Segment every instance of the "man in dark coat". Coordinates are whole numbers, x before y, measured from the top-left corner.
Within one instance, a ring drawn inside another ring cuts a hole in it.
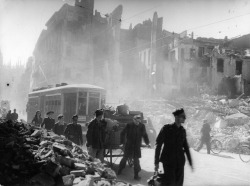
[[[159,162],[162,162],[164,171],[163,186],[182,186],[184,178],[184,172],[185,158],[184,153],[186,153],[187,158],[193,171],[192,161],[186,137],[186,131],[181,125],[186,119],[185,113],[183,109],[179,109],[172,113],[175,117],[175,122],[172,124],[164,125],[159,134],[156,140],[155,159],[155,171],[158,171],[159,167]],[[162,152],[161,150],[163,145],[164,145]]]
[[[203,120],[203,125],[201,129],[201,141],[199,146],[196,151],[198,151],[199,152],[203,146],[205,144],[206,144],[207,150],[207,154],[210,154],[211,147],[210,140],[211,139],[210,134],[211,129],[209,124],[207,120]]]
[[[141,170],[139,159],[140,157],[141,159],[141,147],[142,137],[149,148],[150,147],[149,142],[148,135],[147,135],[145,126],[141,121],[141,117],[140,115],[136,115],[133,119],[133,123],[128,123],[124,129],[121,133],[121,144],[125,144],[124,149],[124,154],[119,166],[118,175],[122,173],[122,171],[125,167],[128,159],[129,158],[133,159],[134,163],[134,179],[139,180],[140,178],[138,174]],[[126,143],[125,140],[125,136],[126,138]]]
[[[18,119],[18,114],[16,113],[16,109],[14,109],[14,111],[11,115],[12,122],[13,121],[17,121]]]
[[[68,124],[64,132],[65,137],[69,140],[78,145],[82,146],[83,144],[82,128],[80,124],[77,124],[78,120],[78,115],[74,115],[72,118],[72,123]]]
[[[11,120],[12,119],[11,114],[12,116],[11,110],[9,110],[6,116],[6,120]]]
[[[95,115],[95,119],[92,120],[88,126],[88,130],[86,135],[87,143],[86,145],[88,148],[89,155],[95,158],[97,158],[101,160],[102,163],[104,160],[104,151],[105,135],[107,123],[103,118],[103,114],[104,114],[102,110],[96,110]]]
[[[55,121],[52,117],[52,115],[55,113],[53,111],[49,111],[48,113],[47,111],[47,118],[43,118],[45,119],[43,121],[41,125],[42,129],[44,125],[45,127],[45,129],[50,130],[52,130],[55,124]]]
[[[64,118],[63,115],[60,114],[58,117],[58,122],[56,123],[55,124],[53,128],[53,132],[58,135],[64,135],[64,132],[67,126],[68,125],[64,122]]]

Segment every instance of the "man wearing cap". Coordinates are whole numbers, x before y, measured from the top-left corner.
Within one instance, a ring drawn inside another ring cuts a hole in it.
[[[74,143],[81,146],[83,145],[83,143],[82,128],[80,124],[77,124],[78,120],[78,115],[74,115],[72,118],[72,123],[68,124],[64,132],[65,137]]]
[[[155,171],[158,171],[159,167],[159,162],[162,162],[164,171],[164,176],[162,185],[167,186],[169,185],[174,186],[182,186],[184,179],[184,172],[185,158],[184,153],[186,153],[187,158],[193,171],[192,161],[187,140],[186,137],[186,133],[185,129],[180,125],[185,122],[186,117],[184,109],[177,109],[173,114],[175,118],[175,122],[172,124],[168,124],[163,126],[156,140],[155,159]],[[164,146],[162,150],[162,145]]]
[[[101,160],[102,163],[104,160],[104,151],[105,135],[107,123],[103,118],[103,114],[104,114],[103,110],[96,110],[95,115],[95,119],[94,119],[89,123],[87,132],[86,137],[87,141],[86,146],[88,147],[89,155],[95,158],[97,158]]]
[[[64,135],[64,131],[65,131],[67,125],[64,121],[64,118],[62,114],[61,114],[59,115],[58,116],[58,122],[56,123],[55,124],[53,128],[53,132],[58,135]]]
[[[148,147],[150,147],[149,142],[149,141],[145,126],[141,121],[141,115],[137,115],[133,117],[133,122],[127,124],[126,126],[121,133],[121,143],[123,144],[124,148],[124,154],[122,159],[120,162],[118,171],[118,175],[120,175],[125,167],[128,159],[133,159],[134,163],[134,179],[139,180],[140,180],[139,173],[141,170],[139,159],[140,157],[141,159],[141,145],[142,139],[143,137],[144,141]],[[125,139],[126,137],[126,141],[125,143]]]
[[[211,145],[210,142],[211,136],[210,138],[210,133],[211,129],[209,124],[207,120],[203,120],[203,125],[201,129],[201,140],[200,144],[197,149],[198,150],[195,150],[199,152],[203,146],[205,144],[206,144],[207,150],[207,154],[210,154]]]
[[[49,111],[48,113],[47,111],[47,118],[44,118],[43,122],[42,122],[41,126],[42,128],[45,124],[45,129],[50,130],[52,130],[55,124],[55,121],[52,117],[52,115],[55,113],[53,111]]]

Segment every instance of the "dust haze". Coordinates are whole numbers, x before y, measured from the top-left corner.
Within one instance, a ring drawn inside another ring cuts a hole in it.
[[[0,2],[0,101],[9,101],[10,107],[0,106],[6,110],[16,108],[21,119],[27,120],[27,112],[28,94],[38,89],[52,87],[64,83],[71,84],[89,84],[103,87],[106,91],[106,104],[115,107],[125,103],[129,106],[131,111],[141,111],[158,135],[164,124],[174,123],[173,110],[182,107],[186,110],[187,119],[184,126],[187,131],[187,137],[197,168],[193,174],[187,167],[184,183],[188,185],[218,185],[221,179],[221,185],[233,184],[231,185],[249,185],[249,164],[244,164],[239,157],[239,143],[249,139],[250,123],[249,97],[250,93],[250,65],[249,1],[237,1],[166,1],[160,0],[156,1],[96,0],[5,0]],[[200,153],[194,150],[200,137],[200,132],[204,119],[210,122],[213,134],[220,136],[219,140],[224,145],[222,154],[206,156],[206,150],[202,149]],[[121,179],[134,184],[147,184],[147,179],[154,174],[153,149],[142,149],[142,179],[139,183],[130,179],[132,173],[127,169]],[[150,143],[154,146],[156,135]],[[219,175],[212,173],[217,171]],[[211,172],[212,178],[208,177]]]

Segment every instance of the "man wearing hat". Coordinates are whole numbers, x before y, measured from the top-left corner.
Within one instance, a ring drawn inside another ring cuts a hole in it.
[[[162,162],[164,171],[164,176],[162,185],[167,186],[169,185],[174,186],[182,186],[184,179],[184,173],[185,157],[184,153],[186,153],[187,158],[193,171],[192,161],[186,136],[186,132],[182,125],[185,121],[186,117],[184,109],[177,109],[173,114],[175,118],[175,122],[172,124],[168,124],[163,126],[156,140],[155,159],[155,171],[158,171],[159,167],[159,162]],[[164,146],[162,150],[163,144]]]
[[[201,140],[200,144],[197,149],[198,150],[195,150],[199,152],[203,146],[205,144],[206,144],[207,150],[207,154],[210,154],[211,147],[210,140],[211,139],[210,134],[211,129],[210,126],[209,122],[205,119],[204,121],[203,119],[203,125],[201,129]]]
[[[133,117],[133,122],[127,124],[126,126],[121,133],[121,143],[123,144],[124,148],[124,154],[122,159],[120,162],[118,171],[118,175],[122,173],[122,171],[125,167],[128,159],[133,159],[134,163],[134,179],[139,180],[140,180],[139,173],[141,170],[139,159],[140,157],[141,159],[141,146],[142,138],[143,138],[147,146],[150,147],[149,142],[149,141],[145,126],[141,121],[141,115],[137,115]],[[125,139],[126,137],[126,141],[125,143]]]
[[[72,118],[72,123],[68,124],[64,132],[65,137],[69,140],[78,145],[82,146],[83,144],[82,128],[80,124],[77,124],[78,120],[78,115],[74,115]]]
[[[44,118],[43,122],[42,122],[41,126],[42,128],[45,124],[45,129],[50,130],[52,130],[55,124],[55,121],[52,117],[52,115],[55,113],[53,111],[49,111],[48,113],[47,111],[47,118]]]
[[[107,123],[103,118],[104,113],[103,110],[96,110],[95,115],[95,119],[94,119],[89,123],[87,132],[86,137],[87,141],[86,146],[88,147],[89,155],[93,157],[93,158],[97,158],[101,160],[102,163],[104,160],[104,148],[105,138],[105,134]]]

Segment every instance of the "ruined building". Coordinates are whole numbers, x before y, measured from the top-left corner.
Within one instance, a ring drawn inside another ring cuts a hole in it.
[[[216,39],[212,38],[198,38],[194,39],[192,33],[190,38],[185,31],[183,32],[183,33],[173,36],[168,48],[166,48],[168,55],[168,59],[164,65],[164,75],[165,82],[162,86],[160,91],[168,95],[180,93],[186,96],[190,95],[190,96],[198,93],[198,86],[205,84],[207,85],[211,85],[212,72],[211,71],[211,58],[213,49],[218,45],[222,44],[223,40]]]
[[[164,36],[162,28],[163,22],[163,18],[161,17],[159,18],[156,12],[155,12],[152,18],[144,21],[132,27],[132,24],[129,29],[121,29],[120,51],[120,60],[122,67],[122,81],[125,85],[127,91],[129,92],[130,96],[137,96],[140,98],[146,98],[154,95],[157,88],[157,83],[160,82],[161,66],[163,60],[162,52],[160,48],[163,44],[163,40],[160,39]]]
[[[46,24],[47,29],[43,30],[39,37],[33,52],[34,62],[32,76],[32,83],[31,87],[34,88],[51,85],[64,82],[69,84],[86,83],[102,86],[105,88],[112,88],[118,84],[119,76],[119,60],[118,55],[119,51],[120,23],[122,11],[122,6],[118,6],[112,13],[103,16],[97,11],[94,12],[94,0],[76,0],[74,6],[65,3],[58,11],[53,14]],[[108,82],[112,82],[112,84],[108,84]]]
[[[225,42],[214,49],[211,58],[211,80],[212,88],[221,94],[227,95],[230,97],[234,97],[243,93],[250,96],[250,38],[250,34],[230,40],[225,40]]]

